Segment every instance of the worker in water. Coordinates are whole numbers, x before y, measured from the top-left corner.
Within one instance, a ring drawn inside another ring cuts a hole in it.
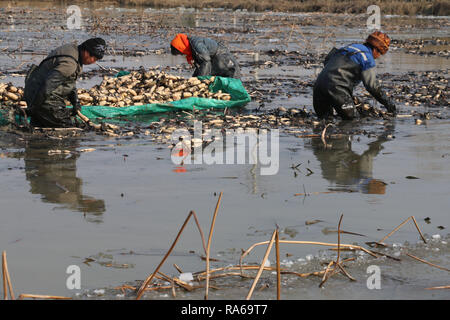
[[[373,174],[376,157],[380,154],[383,149],[383,144],[391,140],[390,136],[395,132],[394,123],[388,123],[384,128],[384,132],[380,133],[376,139],[368,143],[365,151],[358,152],[354,150],[354,147],[348,136],[340,137],[329,137],[326,141],[326,148],[322,139],[312,139],[310,144],[305,148],[311,148],[320,165],[322,173],[322,177],[329,181],[329,191],[333,191],[340,192],[344,191],[351,192],[360,192],[366,194],[385,194],[387,185],[384,181],[374,178]],[[355,124],[348,122],[341,122],[338,127],[343,132],[347,132],[353,129]]]
[[[313,103],[314,109],[318,117],[322,119],[326,119],[333,116],[333,108],[341,118],[348,120],[355,118],[356,114],[356,110],[352,94],[355,87],[362,81],[367,91],[391,113],[395,114],[396,110],[395,104],[392,101],[383,91],[377,81],[375,71],[375,59],[383,55],[388,51],[390,43],[390,39],[388,35],[379,31],[376,31],[369,35],[364,44],[354,44],[338,49],[333,48],[325,59],[324,66],[315,83],[313,91]]]
[[[16,157],[20,159],[23,158],[25,166],[25,176],[30,185],[29,192],[34,195],[39,195],[40,200],[44,203],[52,204],[53,210],[58,209],[67,209],[71,211],[76,211],[84,213],[84,217],[90,222],[102,222],[102,215],[106,210],[105,201],[85,194],[83,191],[83,180],[77,174],[77,162],[80,156],[76,151],[80,146],[80,142],[74,139],[52,140],[30,139],[27,143],[23,152],[18,153]],[[71,152],[70,154],[62,153],[51,154],[50,150],[67,150]]]
[[[171,51],[172,55],[185,55],[189,64],[194,65],[195,68],[194,77],[201,76],[220,76],[234,78],[240,78],[240,69],[236,59],[231,54],[228,49],[223,43],[207,38],[193,36],[189,37],[184,34],[177,34],[171,42]]]
[[[27,111],[31,118],[31,125],[43,127],[71,127],[75,125],[73,116],[80,110],[80,106],[77,94],[76,81],[82,70],[82,66],[91,64],[103,58],[106,48],[106,42],[101,38],[92,38],[87,40],[79,45],[73,44],[66,44],[55,49],[37,66],[33,65],[30,69],[25,79],[24,99],[27,103]],[[66,107],[66,100],[72,104],[72,109]]]

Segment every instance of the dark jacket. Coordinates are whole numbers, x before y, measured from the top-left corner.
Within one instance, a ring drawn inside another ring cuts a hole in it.
[[[82,70],[78,45],[67,44],[53,50],[41,64],[27,75],[25,82],[24,96],[32,122],[36,125],[52,127],[62,127],[71,125],[70,116],[71,110],[66,108],[66,104],[64,100],[68,100],[74,105],[77,99],[77,94],[76,81]]]
[[[352,44],[352,45],[339,49],[325,61],[325,65],[318,77],[314,86],[314,107],[317,113],[329,111],[334,107],[339,114],[341,105],[352,104],[353,89],[362,81],[368,92],[391,112],[396,109],[391,100],[385,94],[378,83],[375,72],[375,62],[371,49],[365,45],[361,44]]]
[[[235,78],[240,78],[240,69],[236,60],[229,51],[223,44],[212,39],[192,36],[189,40],[196,69],[193,76],[219,76]]]

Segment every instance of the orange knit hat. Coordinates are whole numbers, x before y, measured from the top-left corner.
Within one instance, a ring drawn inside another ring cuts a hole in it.
[[[371,34],[368,37],[366,41],[368,43],[378,50],[381,54],[385,54],[388,51],[390,43],[390,39],[388,35],[384,33],[379,31],[376,31]]]
[[[188,38],[186,34],[177,34],[173,40],[171,41],[171,45],[183,54],[186,55],[186,58],[189,64],[192,64],[193,60],[192,53],[190,45]]]

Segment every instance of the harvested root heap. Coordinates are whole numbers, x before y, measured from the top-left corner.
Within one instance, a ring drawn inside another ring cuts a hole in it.
[[[78,89],[78,96],[82,105],[93,105],[119,107],[157,103],[166,103],[190,97],[199,97],[223,100],[230,100],[231,96],[226,93],[219,92],[215,93],[209,91],[209,86],[214,80],[214,76],[210,79],[201,80],[195,77],[187,79],[182,77],[168,74],[164,72],[147,71],[143,71],[134,71],[127,75],[119,77],[111,77],[105,76],[101,84],[93,87],[89,90],[83,89]]]
[[[24,93],[22,88],[18,88],[14,86],[10,83],[0,83],[0,102],[8,103],[8,102],[16,104],[17,102],[21,106],[26,106],[26,102],[21,100],[23,96],[23,92]]]

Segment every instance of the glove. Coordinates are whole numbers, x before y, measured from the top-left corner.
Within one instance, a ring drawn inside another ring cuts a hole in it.
[[[387,109],[387,111],[394,114],[395,116],[396,112],[396,107],[394,103],[390,102],[389,102],[383,106]]]
[[[73,105],[72,111],[72,115],[75,116],[78,114],[78,111],[81,111],[81,106],[79,102],[77,100],[76,104]]]
[[[76,89],[72,91],[69,97],[69,99],[72,105],[72,116],[76,116],[78,112],[79,111],[81,110],[81,106],[79,101]]]

